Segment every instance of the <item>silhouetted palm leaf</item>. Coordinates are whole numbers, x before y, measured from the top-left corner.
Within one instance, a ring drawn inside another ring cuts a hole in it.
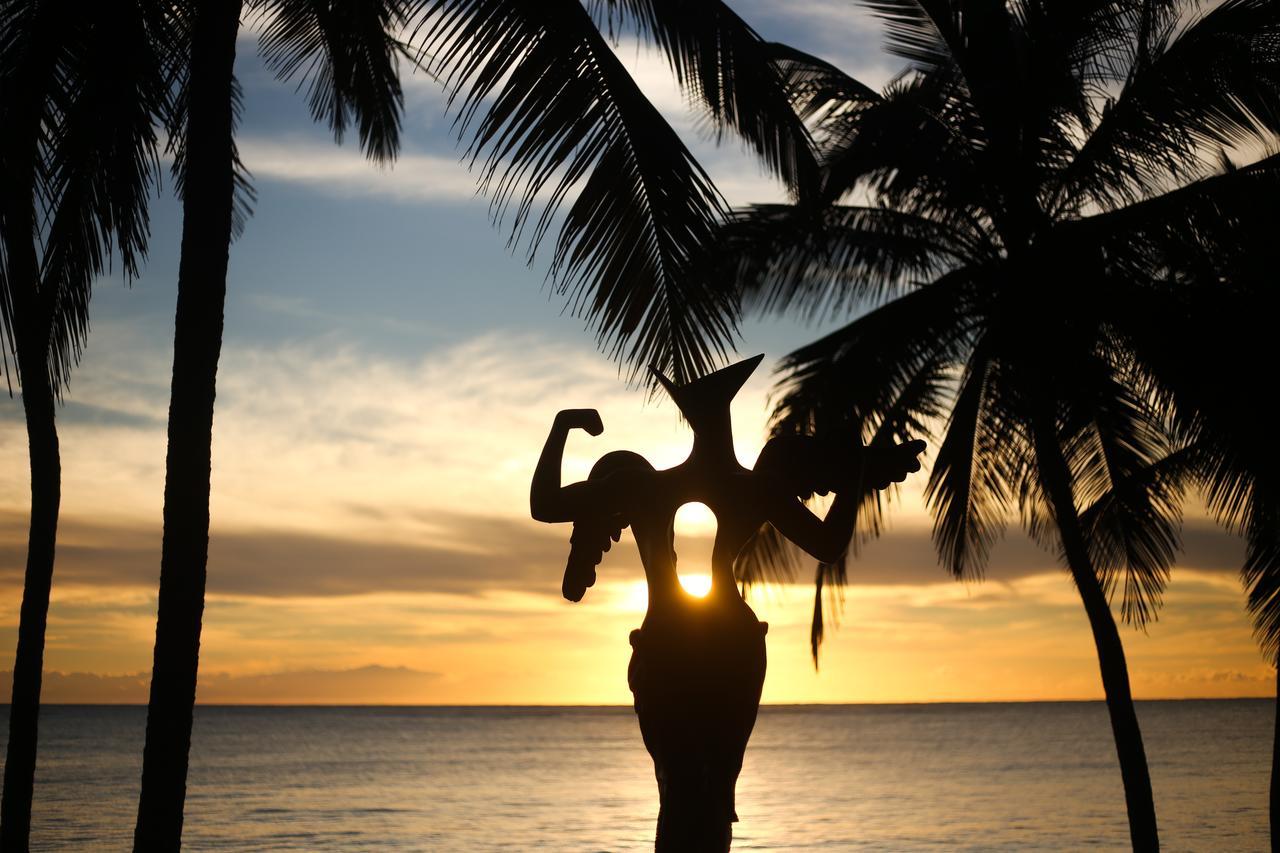
[[[1125,620],[1141,627],[1151,620],[1159,607],[1173,562],[1180,547],[1181,504],[1185,488],[1192,478],[1191,468],[1172,455],[1168,433],[1153,407],[1133,393],[1130,384],[1117,377],[1112,383],[1102,383],[1107,394],[1100,398],[1075,453],[1069,455],[1081,503],[1091,502],[1098,508],[1092,516],[1080,518],[1104,589],[1110,591],[1118,578],[1124,579],[1120,613]]]
[[[326,122],[339,143],[349,125],[356,123],[361,146],[376,162],[390,162],[398,151],[403,98],[397,65],[400,48],[396,37],[407,24],[410,4],[404,0],[254,0],[248,5],[264,24],[259,43],[268,67],[283,81],[296,80],[308,90],[308,104],[314,120]]]
[[[781,312],[793,310],[810,319],[822,314],[835,314],[880,303],[887,297],[903,294],[912,283],[929,279],[976,254],[962,233],[924,217],[885,208],[832,205],[812,209],[805,205],[757,205],[737,211],[720,231],[716,255],[729,261],[726,269],[717,270],[715,276],[738,282],[745,308]]]
[[[490,193],[497,217],[511,211],[513,241],[528,227],[531,250],[551,226],[562,203],[567,205],[551,264],[551,276],[572,307],[596,325],[602,346],[636,370],[650,361],[680,382],[704,372],[732,341],[737,314],[731,293],[708,292],[686,275],[694,253],[710,239],[723,211],[718,191],[676,135],[638,89],[577,0],[439,0],[428,5],[415,37],[448,88],[461,134],[472,136],[468,154],[481,168],[481,186]]]
[[[772,525],[764,524],[744,545],[735,562],[735,576],[744,589],[759,584],[788,583],[795,581],[800,565],[800,556],[795,546],[781,535]]]
[[[159,171],[156,128],[167,103],[167,87],[162,56],[157,53],[157,33],[165,28],[163,13],[156,5],[133,2],[105,2],[87,5],[77,27],[66,27],[70,57],[62,84],[53,97],[58,104],[56,123],[49,129],[43,169],[47,227],[43,248],[41,289],[48,297],[50,378],[56,390],[65,388],[81,353],[89,328],[88,308],[93,280],[104,272],[114,254],[128,279],[136,276],[146,252],[149,224],[147,208]]]
[[[817,173],[810,136],[801,118],[791,109],[780,60],[789,49],[765,42],[727,4],[713,0],[691,4],[680,0],[595,0],[595,5],[606,11],[609,25],[632,23],[667,56],[678,83],[702,107],[717,129],[733,131],[746,142],[769,169],[780,177],[797,198],[813,192]]]
[[[1181,512],[1179,503],[1187,485],[1194,482],[1199,459],[1196,448],[1182,448],[1144,467],[1115,478],[1112,487],[1081,512],[1081,521],[1106,588],[1113,589],[1117,576],[1123,576],[1122,615],[1126,620],[1141,627],[1154,618],[1169,578],[1169,571],[1180,545],[1178,529]]]
[[[1057,205],[1079,206],[1087,202],[1109,209],[1166,189],[1171,182],[1183,182],[1205,172],[1205,147],[1248,144],[1268,133],[1280,132],[1280,9],[1272,0],[1229,0],[1204,12],[1180,31],[1158,34],[1153,40],[1146,61],[1134,70],[1059,180]]]

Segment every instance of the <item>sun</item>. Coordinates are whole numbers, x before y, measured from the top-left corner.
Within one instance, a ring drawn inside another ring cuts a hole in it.
[[[684,590],[691,595],[698,598],[702,598],[706,596],[710,590],[712,582],[712,577],[708,574],[683,574],[679,576],[679,581]]]

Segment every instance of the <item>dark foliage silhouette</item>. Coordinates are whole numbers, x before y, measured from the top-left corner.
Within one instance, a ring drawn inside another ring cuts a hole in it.
[[[631,27],[665,54],[679,82],[715,127],[738,134],[797,196],[813,187],[816,171],[809,133],[790,107],[769,45],[722,2],[678,3],[667,0],[616,0],[589,4],[574,0],[432,0],[418,3],[411,40],[424,64],[446,84],[460,134],[471,142],[467,153],[492,201],[495,219],[509,221],[513,243],[526,242],[530,255],[559,218],[549,276],[574,311],[590,320],[603,347],[638,373],[651,362],[683,382],[725,358],[736,331],[737,298],[710,287],[691,273],[691,260],[713,234],[724,213],[723,201],[706,173],[628,75],[600,30]]]
[[[630,526],[640,552],[648,586],[648,608],[642,626],[631,634],[633,654],[628,674],[643,740],[654,761],[660,801],[655,848],[660,851],[713,851],[729,849],[734,811],[734,790],[748,740],[756,718],[765,671],[765,624],[759,622],[739,593],[733,567],[741,547],[766,523],[819,559],[837,560],[851,536],[862,488],[884,488],[918,469],[922,441],[876,450],[812,435],[773,438],[751,471],[740,466],[733,453],[729,403],[761,359],[757,356],[681,385],[655,372],[691,427],[695,437],[689,457],[678,466],[657,472],[638,454],[618,450],[601,458],[587,481],[561,486],[560,470],[566,437],[575,428],[599,436],[604,426],[595,410],[565,410],[557,415],[533,479],[530,504],[535,520],[575,523],[563,590],[566,598],[577,602],[594,580],[594,567],[623,529]],[[693,500],[707,505],[717,518],[710,591],[700,600],[683,591],[677,578],[673,522],[678,507]],[[837,493],[827,516],[819,520],[799,499],[816,491]]]
[[[1015,507],[1031,536],[1060,553],[1082,598],[1095,640],[1123,778],[1134,848],[1157,849],[1158,836],[1145,755],[1110,597],[1119,593],[1122,617],[1139,626],[1154,618],[1179,541],[1180,498],[1188,477],[1136,477],[1175,450],[1181,439],[1170,429],[1181,368],[1161,368],[1158,349],[1185,343],[1157,318],[1186,312],[1177,266],[1240,255],[1240,221],[1275,218],[1273,159],[1212,175],[1224,147],[1266,149],[1280,129],[1280,5],[1260,0],[1236,0],[1198,11],[1170,2],[941,2],[878,0],[865,4],[885,22],[889,49],[912,64],[879,94],[823,61],[791,50],[783,63],[796,108],[811,124],[820,148],[821,196],[796,205],[767,205],[739,211],[722,233],[720,271],[737,281],[750,308],[778,312],[865,312],[851,324],[787,357],[775,429],[851,429],[866,438],[927,433],[947,416],[928,488],[939,557],[956,576],[977,576]],[[787,570],[767,555],[745,561],[746,569]],[[1081,510],[1106,493],[1104,508],[1084,518]],[[1225,514],[1248,526],[1234,502],[1226,501]],[[879,501],[870,505],[865,530],[873,532]]]
[[[66,387],[87,336],[89,299],[94,279],[104,273],[114,254],[128,279],[135,275],[146,251],[147,204],[158,169],[155,123],[164,103],[163,70],[154,46],[162,21],[156,5],[135,2],[0,2],[0,187],[0,347],[5,375],[20,386],[29,443],[31,511],[26,568],[16,653],[0,821],[0,849],[28,849],[46,625],[52,579],[61,491],[60,451],[55,415],[57,398]]]
[[[1222,172],[1232,180],[1213,183],[1218,199],[1204,211],[1216,227],[1196,235],[1199,246],[1172,239],[1166,250],[1169,278],[1178,288],[1177,301],[1156,308],[1140,344],[1159,376],[1161,393],[1172,403],[1175,431],[1183,446],[1160,464],[1162,476],[1191,476],[1202,489],[1211,510],[1232,530],[1246,538],[1246,554],[1242,577],[1257,639],[1268,662],[1276,665],[1280,639],[1280,475],[1275,454],[1262,447],[1257,431],[1259,375],[1274,359],[1272,341],[1278,308],[1273,281],[1280,266],[1280,248],[1274,238],[1280,219],[1280,172],[1273,157],[1241,170],[1224,157]],[[1280,838],[1280,741],[1272,739],[1271,834],[1274,845]]]

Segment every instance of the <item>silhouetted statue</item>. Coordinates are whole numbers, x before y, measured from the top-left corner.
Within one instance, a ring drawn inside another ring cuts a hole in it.
[[[639,454],[616,450],[598,460],[587,481],[561,486],[560,472],[567,433],[580,427],[595,437],[604,430],[598,412],[589,409],[563,410],[556,417],[536,469],[531,490],[531,512],[536,521],[575,523],[562,591],[567,599],[578,602],[595,580],[595,567],[625,527],[631,527],[647,578],[648,609],[641,628],[631,633],[633,651],[628,677],[644,742],[654,761],[660,797],[656,845],[657,851],[726,851],[730,846],[736,780],[756,717],[766,666],[766,629],[740,595],[734,576],[735,559],[744,545],[766,522],[820,561],[838,560],[849,543],[864,487],[882,488],[918,469],[923,441],[873,451],[851,441],[843,445],[824,437],[784,436],[769,441],[752,471],[740,466],[732,447],[730,402],[763,357],[758,355],[680,386],[654,371],[694,431],[691,455],[680,465],[659,472]],[[701,599],[688,594],[679,584],[674,547],[674,516],[681,505],[693,502],[704,503],[717,517],[710,591]],[[831,491],[837,494],[825,518],[814,515],[800,498]]]

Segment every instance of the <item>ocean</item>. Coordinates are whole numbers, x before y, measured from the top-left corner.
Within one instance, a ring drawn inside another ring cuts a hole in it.
[[[199,707],[196,714],[184,837],[187,850],[651,851],[657,800],[650,761],[629,708],[459,707]],[[1097,702],[763,707],[739,783],[734,850],[855,850],[1126,849],[1128,841],[1123,794],[1105,707]],[[1162,842],[1166,850],[1267,850],[1267,804],[1274,712],[1271,700],[1138,702],[1155,793]],[[124,851],[130,844],[137,799],[145,707],[54,706],[43,709],[32,835],[34,850]]]

